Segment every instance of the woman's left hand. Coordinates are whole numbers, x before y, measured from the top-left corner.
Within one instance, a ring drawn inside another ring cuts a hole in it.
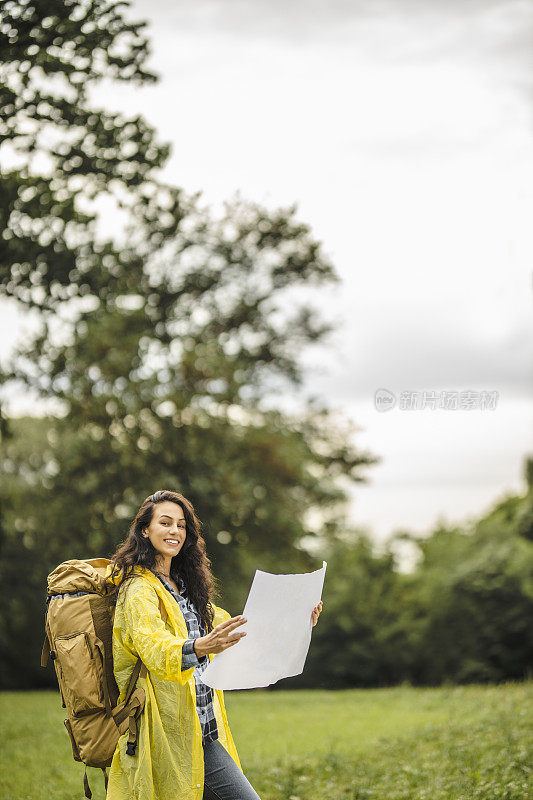
[[[316,625],[317,621],[322,609],[322,601],[319,602],[319,603],[314,609],[312,613],[312,620],[313,620],[312,624],[313,628]]]

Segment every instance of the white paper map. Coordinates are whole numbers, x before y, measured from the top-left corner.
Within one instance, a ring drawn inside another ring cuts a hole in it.
[[[256,569],[243,613],[247,622],[234,630],[248,632],[238,643],[215,655],[201,676],[201,680],[211,687],[225,690],[257,688],[268,686],[283,678],[302,674],[310,643],[312,630],[312,611],[321,598],[327,562],[323,561],[323,567],[311,573],[283,574],[273,574]]]

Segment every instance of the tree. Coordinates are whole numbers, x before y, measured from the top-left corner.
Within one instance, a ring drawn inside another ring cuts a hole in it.
[[[524,467],[524,473],[527,484],[527,492],[520,505],[518,512],[518,531],[520,535],[533,542],[533,458],[525,458]]]
[[[56,313],[61,306],[73,306],[73,300],[93,295],[100,298],[113,290],[126,275],[135,281],[141,263],[116,248],[112,242],[95,240],[96,203],[104,194],[114,197],[117,205],[147,220],[150,214],[164,213],[167,209],[154,198],[147,209],[143,194],[159,188],[153,174],[168,157],[169,146],[158,143],[153,129],[139,116],[134,118],[91,107],[86,99],[91,85],[105,78],[142,83],[154,81],[156,76],[144,68],[149,46],[142,32],[145,23],[127,23],[121,11],[124,4],[102,0],[43,0],[38,3],[27,0],[7,1],[0,7],[0,157],[4,166],[0,184],[2,194],[0,272],[2,293],[38,310]],[[179,191],[166,187],[170,212],[179,205]]]
[[[194,501],[205,524],[216,573],[225,583],[228,603],[239,603],[259,557],[263,568],[315,568],[303,540],[321,533],[329,537],[341,524],[346,495],[337,478],[361,480],[360,469],[378,459],[358,452],[349,439],[352,431],[311,398],[297,416],[267,409],[265,397],[301,384],[300,352],[308,345],[324,341],[332,327],[304,297],[308,290],[336,281],[335,270],[308,226],[296,219],[296,206],[272,211],[236,197],[218,217],[200,203],[199,194],[190,196],[156,178],[170,151],[141,116],[130,118],[90,106],[89,87],[105,78],[143,83],[156,79],[145,67],[149,50],[142,23],[127,23],[120,2],[37,2],[5,2],[0,9],[0,159],[12,160],[2,177],[0,284],[4,295],[40,312],[42,327],[32,341],[21,343],[3,374],[6,385],[16,382],[42,400],[60,401],[63,415],[44,420],[33,443],[26,438],[26,420],[2,439],[2,465],[19,464],[22,472],[2,490],[5,532],[0,570],[4,624],[0,644],[5,651],[17,640],[25,647],[11,653],[8,686],[37,685],[45,680],[38,666],[40,611],[35,600],[47,574],[61,559],[110,554],[126,532],[127,520],[147,493],[164,486],[177,487]],[[98,235],[98,209],[104,197],[112,199],[124,222],[112,240]],[[320,530],[308,518],[310,510],[327,519]],[[22,592],[32,592],[32,603],[26,603]],[[28,580],[21,590],[21,568]]]
[[[533,639],[529,622],[533,613],[533,546],[518,535],[515,518],[509,512],[514,497],[500,503],[485,517],[475,522],[470,530],[437,528],[429,538],[419,542],[423,557],[418,567],[415,581],[418,606],[423,612],[418,631],[417,657],[413,665],[413,678],[416,683],[440,684],[444,679],[459,683],[494,681],[525,678],[533,663]]]

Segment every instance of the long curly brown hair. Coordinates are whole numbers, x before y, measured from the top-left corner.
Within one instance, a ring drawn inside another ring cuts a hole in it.
[[[197,609],[208,632],[213,629],[214,612],[212,605],[212,599],[219,595],[217,581],[210,569],[211,562],[206,553],[205,541],[200,531],[202,526],[191,502],[181,494],[171,490],[161,489],[145,499],[132,522],[126,539],[120,543],[111,558],[113,574],[122,572],[116,591],[128,579],[132,577],[137,565],[153,570],[156,565],[157,552],[148,538],[143,537],[142,531],[150,525],[155,507],[159,502],[170,501],[180,505],[185,516],[186,528],[186,538],[178,554],[171,559],[170,575],[175,582],[180,575],[185,584],[188,596]]]

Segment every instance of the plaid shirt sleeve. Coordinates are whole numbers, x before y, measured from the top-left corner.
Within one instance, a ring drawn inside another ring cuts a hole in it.
[[[198,657],[194,649],[194,638],[189,638],[184,644],[182,650],[182,670],[188,669],[191,667],[195,667],[202,663]]]

